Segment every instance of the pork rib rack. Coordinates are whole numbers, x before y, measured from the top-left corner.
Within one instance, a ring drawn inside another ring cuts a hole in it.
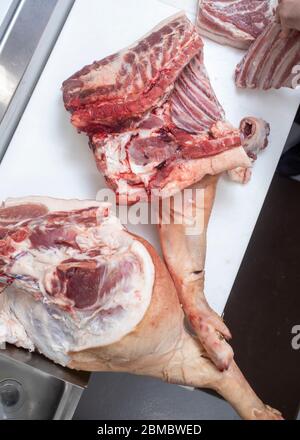
[[[85,131],[89,135],[91,148],[94,154],[98,168],[104,175],[108,183],[115,191],[120,203],[132,203],[149,200],[153,197],[167,198],[210,175],[217,175],[225,171],[233,170],[235,180],[243,180],[251,164],[251,150],[257,151],[266,145],[268,132],[266,124],[252,118],[250,131],[249,124],[241,124],[248,129],[236,129],[225,120],[224,112],[213,91],[203,61],[203,44],[195,28],[184,14],[178,14],[161,24],[151,33],[129,48],[83,69],[64,82],[63,89],[66,108],[72,112],[72,122],[77,129]],[[184,306],[190,301],[199,305],[192,310],[205,320],[193,319],[196,331],[209,356],[221,370],[228,368],[232,358],[232,351],[225,341],[219,342],[221,338],[229,338],[230,334],[223,322],[210,310],[204,297],[203,284],[199,284],[197,293],[188,295],[178,291]],[[164,255],[170,271],[174,275],[173,258],[168,251]],[[186,274],[176,273],[180,278],[185,279]],[[176,282],[177,288],[181,290],[181,284]],[[161,234],[162,241],[168,234]],[[207,324],[210,334],[207,338]],[[184,268],[178,264],[178,270]],[[205,239],[200,243],[205,246]],[[207,321],[208,314],[211,320]]]
[[[276,0],[199,0],[197,24],[200,34],[209,38],[221,44],[229,45],[241,49],[248,49],[250,46],[263,31],[273,19],[278,1]]]
[[[202,47],[202,43],[192,24],[183,13],[162,22],[148,34],[131,46],[98,62],[85,67],[65,81],[63,85],[64,102],[66,109],[72,112],[72,122],[76,128],[89,134],[95,131],[110,130],[115,131],[135,121],[140,122],[140,118],[148,111],[157,107],[163,102],[173,89],[174,83],[180,72],[199,51]]]
[[[88,371],[117,371],[152,376],[173,383],[214,389],[227,399],[244,419],[281,419],[280,413],[263,404],[250,387],[234,362],[224,374],[217,370],[206,357],[202,347],[186,331],[183,324],[183,314],[172,279],[163,263],[150,245],[141,239],[130,234],[122,227],[118,219],[111,214],[107,205],[92,201],[68,201],[45,198],[9,199],[0,210],[0,263],[2,292],[0,296],[0,343],[8,342],[30,350],[37,350],[55,362],[68,367]]]

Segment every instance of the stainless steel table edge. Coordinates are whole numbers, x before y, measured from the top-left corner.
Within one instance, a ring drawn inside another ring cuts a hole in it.
[[[35,40],[33,43],[30,33],[28,41],[24,38],[24,45],[30,40],[30,48],[25,51],[24,59],[20,60],[14,60],[14,64],[18,69],[17,73],[13,75],[14,79],[14,84],[6,103],[0,102],[0,166],[2,160],[34,89],[38,81],[47,61],[74,3],[75,0],[48,0],[48,8],[43,17],[47,25],[40,28],[38,33],[34,36]],[[22,27],[32,12],[32,8],[36,8],[36,1],[41,1],[41,5],[47,4],[41,0],[36,0],[34,3],[29,0],[22,0],[13,17],[7,29],[7,33],[4,37],[0,44],[0,63],[5,69],[10,60],[13,55],[11,48],[15,45],[20,45],[20,32],[22,32]],[[53,4],[53,8],[49,8],[49,3]],[[43,13],[39,8],[39,14]]]

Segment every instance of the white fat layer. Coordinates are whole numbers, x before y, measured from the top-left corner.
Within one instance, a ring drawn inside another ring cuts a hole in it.
[[[19,321],[10,308],[11,299],[9,295],[9,288],[0,295],[0,345],[2,344],[9,343],[33,351],[34,349],[34,345],[32,341],[28,336],[23,325]]]
[[[93,200],[82,200],[74,199],[66,200],[58,199],[50,197],[38,196],[27,196],[29,197],[15,198],[9,198],[5,200],[2,204],[5,208],[18,205],[22,205],[30,203],[36,203],[45,205],[50,211],[70,211],[80,209],[85,209],[95,207],[99,207],[101,212],[101,209],[106,209],[111,207],[110,203],[106,203]]]
[[[138,129],[117,135],[108,135],[105,139],[105,144],[104,142],[97,145],[96,155],[100,157],[105,156],[105,174],[110,177],[115,176],[119,176],[119,174],[132,172],[136,175],[139,176],[141,181],[147,186],[151,178],[155,173],[155,167],[161,162],[150,162],[145,165],[137,165],[129,153],[127,158],[127,147],[134,137],[138,135],[139,139],[145,139],[150,138],[155,128],[153,129]]]
[[[36,349],[55,362],[66,366],[70,359],[70,352],[113,344],[135,329],[143,318],[151,302],[155,271],[152,259],[144,245],[125,231],[117,218],[111,215],[95,227],[86,229],[76,236],[81,251],[68,247],[31,249],[25,241],[21,243],[17,251],[18,257],[11,269],[11,274],[20,277],[0,295],[0,344],[7,342],[31,350]],[[87,310],[75,309],[69,313],[63,306],[68,304],[68,299],[53,297],[48,294],[53,272],[60,263],[69,258],[84,259],[84,251],[92,248],[101,249],[101,255],[94,258],[100,264],[104,264],[108,278],[125,265],[125,273],[129,264],[129,275],[121,277],[113,284],[110,292],[103,295],[94,306]]]
[[[106,167],[106,173],[108,176],[117,175],[123,173],[130,172],[127,161],[126,145],[130,140],[133,133],[130,132],[119,135],[118,137],[114,136],[107,136],[104,143],[98,148],[97,154],[105,155]]]
[[[47,248],[45,247],[36,249],[31,247],[29,240],[25,240],[18,244],[18,248],[14,255],[15,261],[10,270],[11,275],[27,277],[32,277],[32,282],[26,278],[27,290],[39,291],[46,295],[47,280],[51,278],[53,272],[58,265],[65,260],[72,258],[79,260],[85,259],[86,255],[71,247],[53,247]],[[112,255],[112,249],[116,249],[121,246],[116,234],[124,230],[118,218],[110,216],[103,220],[99,226],[87,229],[82,228],[82,232],[77,236],[76,240],[82,251],[87,251],[92,248],[97,248],[101,242],[101,253],[104,260]],[[16,287],[24,288],[24,282],[16,280],[15,283]]]
[[[119,179],[117,183],[118,185],[118,189],[117,191],[120,197],[125,196],[126,200],[128,195],[129,196],[131,200],[136,200],[134,199],[141,200],[147,200],[148,198],[147,194],[145,189],[138,186],[133,186],[129,185],[127,181],[123,179]]]

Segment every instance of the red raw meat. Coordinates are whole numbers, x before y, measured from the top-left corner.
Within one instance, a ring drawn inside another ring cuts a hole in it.
[[[6,273],[9,280],[16,278],[25,288],[40,280],[28,279],[28,275],[16,275],[13,270],[16,263],[20,268],[22,264],[22,258],[26,259],[30,253],[35,255],[44,254],[43,261],[45,268],[57,259],[60,249],[62,256],[67,254],[69,258],[58,260],[45,289],[45,298],[54,297],[53,302],[59,301],[61,305],[82,309],[89,309],[111,289],[134,269],[130,262],[126,261],[120,265],[115,267],[109,278],[107,276],[107,265],[101,256],[101,252],[95,241],[95,248],[90,244],[87,253],[86,245],[79,240],[93,228],[98,228],[108,217],[108,207],[95,202],[95,206],[90,206],[83,209],[75,209],[66,211],[52,212],[46,206],[39,203],[30,202],[9,207],[0,209],[0,222],[9,224],[2,231],[2,241],[1,254],[2,268]],[[51,256],[51,249],[55,250],[56,256]],[[6,253],[2,252],[5,244]]]
[[[118,53],[85,67],[63,83],[64,102],[67,110],[72,111],[72,122],[79,130],[89,133],[106,127],[115,129],[118,124],[122,125],[126,122],[140,119],[145,113],[161,104],[173,89],[174,82],[182,70],[197,53],[202,46],[202,42],[194,27],[184,14],[179,14],[161,23],[148,34],[136,43]]]
[[[107,205],[94,201],[73,201],[59,200],[42,197],[8,200],[0,211],[1,220],[10,220],[4,240],[9,244],[12,240],[10,235],[22,228],[26,229],[30,238],[37,228],[46,233],[58,227],[61,235],[68,236],[71,229],[75,234],[78,246],[76,250],[60,243],[37,243],[33,246],[29,238],[24,238],[9,255],[3,255],[0,248],[0,268],[9,279],[0,295],[0,344],[10,343],[31,351],[37,350],[58,364],[79,370],[131,373],[150,376],[172,383],[195,387],[212,388],[229,401],[242,417],[253,420],[282,420],[281,414],[263,403],[256,395],[234,362],[226,372],[219,372],[208,358],[204,347],[185,329],[183,311],[170,275],[162,261],[151,246],[145,241],[128,233],[109,211]]]
[[[201,35],[205,36],[219,43],[224,44],[243,49],[247,49],[252,43],[261,33],[273,18],[277,4],[277,0],[200,0],[199,4],[197,25]]]
[[[282,87],[294,88],[299,85],[300,46],[300,32],[292,29],[286,37],[281,36],[282,30],[280,24],[276,23],[271,23],[260,36],[251,47],[243,59],[237,67],[235,77],[236,85],[241,88],[247,88],[267,90],[273,88],[278,89]]]
[[[77,129],[85,131],[89,135],[91,148],[94,153],[98,168],[104,175],[109,185],[116,191],[119,201],[132,203],[141,200],[148,200],[151,195],[167,197],[200,180],[207,174],[216,174],[239,167],[249,168],[251,163],[242,147],[241,133],[225,120],[224,112],[213,91],[203,61],[203,44],[195,28],[182,12],[165,21],[156,27],[154,31],[129,48],[84,68],[63,83],[63,91],[65,106],[72,114],[72,122]],[[134,61],[131,65],[128,61],[129,55]]]
[[[240,166],[249,167],[249,161],[242,147],[241,133],[224,120],[224,113],[211,87],[203,62],[203,55],[202,50],[184,70],[176,82],[174,90],[169,99],[161,106],[152,111],[143,121],[139,127],[119,133],[99,133],[91,136],[90,143],[98,168],[104,175],[108,183],[116,192],[120,202],[134,202],[148,199],[150,195],[167,197],[183,189],[200,180],[207,174],[216,174]]]

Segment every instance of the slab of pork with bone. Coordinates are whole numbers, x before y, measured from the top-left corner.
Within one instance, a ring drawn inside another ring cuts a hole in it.
[[[197,28],[201,34],[219,43],[243,49],[249,49],[247,53],[237,67],[235,74],[236,87],[262,90],[277,89],[282,87],[297,88],[299,84],[300,40],[300,32],[293,30],[283,32],[281,25],[277,23],[276,12],[279,0],[199,0],[199,4],[197,20]]]
[[[183,312],[171,277],[164,264],[151,246],[145,241],[127,232],[116,217],[110,213],[109,205],[94,201],[69,201],[37,197],[7,200],[0,209],[0,343],[10,343],[26,349],[39,351],[56,363],[76,369],[91,371],[128,372],[141,375],[149,375],[172,383],[214,389],[228,400],[243,418],[252,420],[263,419],[281,419],[280,413],[263,404],[251,388],[233,361],[227,371],[221,372],[207,359],[205,350],[185,329]]]
[[[108,183],[115,191],[120,204],[149,200],[153,197],[167,198],[197,182],[201,182],[207,175],[217,176],[224,171],[230,171],[234,180],[249,181],[251,163],[258,151],[266,146],[269,127],[265,122],[254,118],[248,118],[241,123],[241,129],[236,129],[228,122],[211,86],[203,61],[203,43],[196,29],[184,14],[180,13],[161,23],[151,32],[133,45],[116,54],[85,67],[63,83],[63,96],[66,109],[71,112],[73,125],[88,135],[98,168],[104,175]],[[230,333],[220,318],[209,307],[203,294],[203,273],[205,254],[205,230],[199,235],[200,239],[191,241],[186,238],[185,228],[175,228],[171,225],[165,225],[160,232],[165,259],[178,289],[179,296],[185,311],[207,353],[220,370],[228,368],[233,356],[231,348],[225,341],[230,338]],[[217,179],[205,179],[201,184],[207,200],[204,211],[200,206],[199,211],[208,219],[213,203],[213,196]],[[173,234],[174,241],[182,252],[176,253],[168,238]],[[191,288],[191,276],[194,272],[199,275]],[[184,266],[179,259],[183,254],[186,260]]]
[[[202,35],[211,39],[221,44],[229,45],[241,49],[248,49],[252,43],[256,40],[273,19],[278,4],[278,0],[199,0],[197,19],[197,24],[199,31]]]

